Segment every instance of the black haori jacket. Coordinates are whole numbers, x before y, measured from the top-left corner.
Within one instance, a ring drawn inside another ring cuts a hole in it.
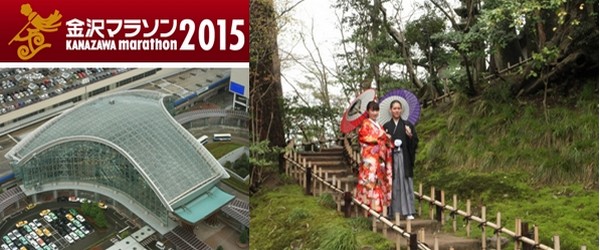
[[[397,128],[392,118],[391,120],[384,124],[383,126],[386,132],[392,136],[391,140],[391,144],[394,145],[394,141],[399,138],[402,142],[401,148],[403,153],[404,165],[404,172],[406,177],[413,177],[413,172],[414,164],[416,156],[416,150],[418,146],[418,137],[414,125],[407,121],[400,119],[398,123]],[[409,126],[411,130],[413,135],[411,139],[406,135],[405,129],[405,125]]]

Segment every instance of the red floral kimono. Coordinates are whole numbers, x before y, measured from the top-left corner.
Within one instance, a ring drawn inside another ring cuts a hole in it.
[[[380,213],[383,211],[383,206],[387,206],[390,204],[391,196],[392,171],[391,164],[392,164],[391,151],[389,145],[389,140],[384,129],[376,122],[366,118],[362,123],[359,133],[359,141],[361,145],[361,150],[362,162],[359,169],[356,199],[368,205],[374,210]]]

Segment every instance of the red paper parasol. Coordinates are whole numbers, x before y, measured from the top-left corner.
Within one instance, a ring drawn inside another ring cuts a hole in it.
[[[361,124],[362,121],[367,118],[366,108],[368,103],[375,100],[376,95],[376,91],[373,89],[368,89],[362,93],[351,102],[349,107],[344,113],[340,126],[342,133],[346,134],[350,132]]]
[[[397,89],[387,93],[387,94],[380,98],[380,112],[379,116],[377,120],[380,124],[384,124],[389,121],[392,117],[390,110],[390,105],[392,101],[397,100],[401,102],[403,108],[401,116],[401,119],[410,121],[415,126],[420,116],[420,104],[416,96],[411,92],[407,90],[401,89]]]

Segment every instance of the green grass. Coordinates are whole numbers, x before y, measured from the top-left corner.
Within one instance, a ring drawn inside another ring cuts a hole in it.
[[[205,145],[204,145],[209,152],[217,159],[218,159],[230,152],[240,147],[244,146],[244,145],[236,143],[228,142],[212,142],[214,143],[209,143]]]
[[[598,249],[599,233],[597,224],[599,220],[598,175],[598,133],[598,94],[594,92],[595,81],[582,87],[577,96],[564,96],[560,93],[550,95],[548,99],[548,110],[544,109],[541,97],[517,100],[506,97],[502,89],[497,93],[486,93],[478,101],[468,102],[459,96],[452,106],[424,109],[420,122],[416,127],[420,140],[416,161],[415,182],[425,183],[427,195],[430,186],[441,188],[446,192],[446,201],[450,200],[453,194],[457,194],[462,202],[471,199],[474,210],[477,205],[485,204],[488,210],[487,219],[494,218],[497,211],[502,213],[503,223],[513,231],[515,218],[520,218],[532,225],[538,225],[541,242],[552,247],[551,236],[560,235],[562,249],[578,249],[583,244],[589,249]],[[481,231],[474,225],[471,231],[476,235]]]
[[[249,185],[245,182],[237,179],[233,177],[228,178],[230,179],[223,180],[221,181],[225,184],[239,192],[244,194],[249,195]]]
[[[356,218],[352,219],[343,218],[342,214],[330,208],[326,207],[328,198],[321,199],[303,194],[302,188],[294,184],[278,186],[270,190],[264,190],[252,197],[251,202],[252,211],[251,220],[250,249],[327,249],[353,250],[368,247],[375,249],[390,249],[394,244],[379,234],[371,232],[367,222],[365,223]]]

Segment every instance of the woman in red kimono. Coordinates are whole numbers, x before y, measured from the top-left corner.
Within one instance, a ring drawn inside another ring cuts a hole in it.
[[[392,178],[391,166],[390,143],[388,135],[380,124],[376,121],[379,114],[379,104],[371,100],[367,106],[368,118],[363,121],[359,131],[359,141],[361,145],[361,150],[362,162],[358,174],[358,180],[356,196],[357,200],[368,205],[372,209],[379,213],[383,212],[383,206],[389,206],[391,198],[391,184]]]

